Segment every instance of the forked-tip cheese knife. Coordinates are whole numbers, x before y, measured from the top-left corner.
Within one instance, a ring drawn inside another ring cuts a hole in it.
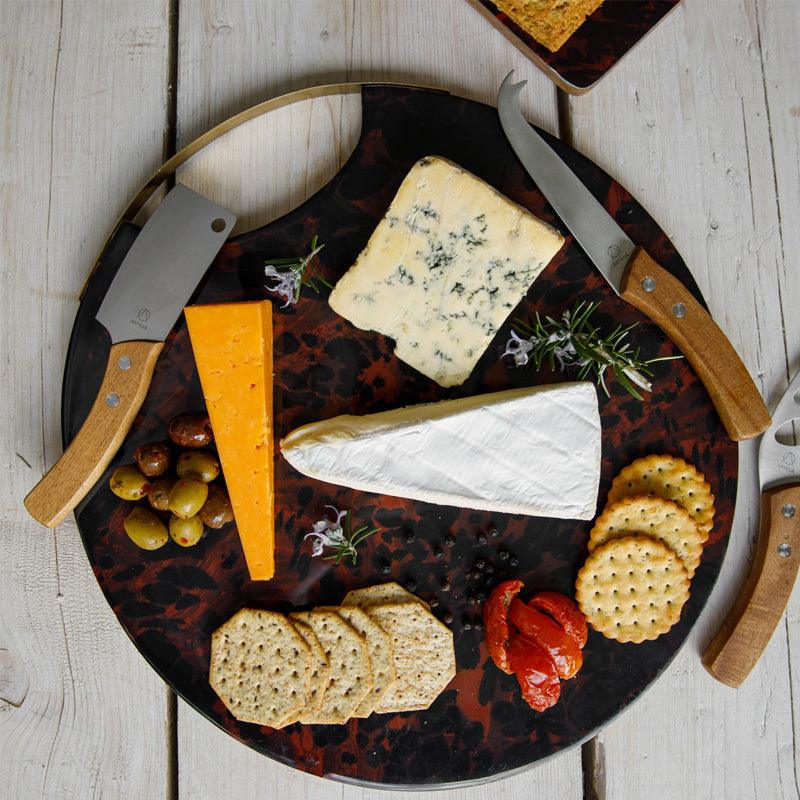
[[[236,216],[182,185],[177,185],[167,195],[144,225],[125,256],[95,317],[110,332],[112,345],[106,370],[97,396],[80,430],[60,458],[26,497],[24,503],[30,515],[47,527],[54,527],[73,510],[106,469],[129,431],[149,388],[156,362],[167,336],[199,282],[232,230]]]
[[[773,423],[763,435],[759,445],[758,466],[761,491],[760,528],[755,557],[749,576],[729,615],[703,656],[703,663],[713,676],[729,686],[738,687],[752,670],[769,642],[781,618],[791,594],[800,564],[800,444],[788,445],[775,440],[778,429],[800,416],[800,372],[797,373],[775,409]]]
[[[533,180],[589,258],[619,295],[645,314],[673,340],[690,362],[705,386],[730,437],[736,441],[751,438],[763,432],[770,425],[770,415],[746,368],[722,331],[684,285],[659,265],[640,247],[636,246],[576,175],[523,117],[518,100],[519,92],[527,82],[512,83],[513,70],[504,80],[498,95],[498,109],[501,125],[514,151]]]

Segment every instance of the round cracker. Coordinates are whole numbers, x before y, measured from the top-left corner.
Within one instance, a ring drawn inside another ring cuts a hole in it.
[[[280,725],[283,719],[305,705],[310,685],[310,649],[282,614],[245,608],[235,614],[212,634],[209,683],[231,713],[237,720],[274,727]]]
[[[694,574],[702,556],[702,544],[707,536],[698,530],[696,523],[689,513],[675,502],[653,496],[636,496],[623,498],[607,506],[595,523],[590,533],[588,547],[590,553],[610,540],[639,533],[658,540],[674,551],[686,567],[691,578]]]
[[[682,608],[689,596],[689,574],[674,552],[660,541],[644,536],[628,536],[623,538],[613,539],[591,553],[578,574],[576,585],[576,599],[580,608],[593,628],[607,637],[622,642],[640,642],[654,639],[666,632],[678,621]]]
[[[691,464],[680,458],[662,455],[650,455],[636,460],[621,471],[613,480],[607,502],[611,504],[624,497],[643,495],[653,495],[676,502],[689,512],[694,519],[700,531],[707,537],[712,528],[715,511],[714,498],[709,484],[703,475]]]

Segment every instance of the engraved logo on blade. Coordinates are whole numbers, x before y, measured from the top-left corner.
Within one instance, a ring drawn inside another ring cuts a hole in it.
[[[150,310],[146,308],[141,308],[137,313],[137,319],[132,319],[130,323],[144,330],[148,329],[147,328],[147,324],[151,316]]]
[[[788,473],[793,473],[795,469],[795,465],[796,459],[795,454],[791,452],[786,452],[783,456],[781,460],[778,465],[780,469]]]

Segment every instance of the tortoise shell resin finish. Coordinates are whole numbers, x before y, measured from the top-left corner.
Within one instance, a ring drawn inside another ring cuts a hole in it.
[[[653,393],[640,403],[612,383],[610,399],[598,392],[603,431],[601,506],[614,475],[638,455],[666,452],[688,459],[706,474],[716,498],[717,517],[680,623],[658,641],[624,646],[591,632],[581,673],[563,686],[560,703],[539,715],[523,703],[514,677],[504,675],[491,664],[476,627],[487,578],[521,577],[529,590],[550,589],[572,595],[575,576],[586,555],[587,533],[593,523],[477,512],[355,491],[304,478],[276,452],[276,578],[267,582],[250,582],[233,523],[211,532],[194,548],[183,550],[171,543],[153,553],[137,549],[123,532],[122,521],[130,506],[111,495],[105,475],[78,510],[78,523],[95,575],[119,620],[148,661],[181,696],[234,737],[265,754],[310,773],[384,784],[443,784],[484,779],[531,764],[585,738],[636,698],[664,669],[687,636],[706,601],[721,566],[734,509],[738,458],[701,383],[684,359],[656,364]],[[279,731],[235,721],[208,685],[209,642],[213,630],[243,605],[283,610],[338,603],[349,589],[391,579],[415,582],[417,595],[434,603],[437,615],[453,614],[458,674],[428,711],[354,719],[344,726],[291,726]],[[202,303],[264,298],[264,259],[303,254],[315,233],[326,246],[319,256],[322,274],[334,283],[354,261],[411,165],[421,156],[436,154],[451,158],[551,224],[560,224],[507,145],[493,108],[440,93],[399,87],[364,87],[363,128],[356,150],[331,182],[296,210],[268,225],[227,242],[193,301]],[[446,391],[393,357],[391,342],[374,333],[358,330],[330,310],[325,297],[305,290],[297,306],[284,310],[275,302],[276,440],[301,424],[345,413],[364,414],[408,404],[566,379],[561,373],[531,373],[499,359],[511,324],[506,323],[464,386]],[[527,316],[535,310],[558,316],[578,298],[602,301],[596,319],[604,325],[639,322],[630,338],[648,355],[674,355],[675,347],[637,311],[618,298],[567,234],[567,242],[511,317]],[[89,285],[77,317],[66,366],[62,409],[65,444],[75,435],[96,393],[109,347],[108,335],[92,317],[137,230],[126,224],[117,231]],[[181,318],[167,340],[146,401],[112,467],[129,462],[139,443],[166,438],[166,424],[174,414],[204,407],[185,324]],[[585,158],[552,137],[545,136],[633,238],[697,293],[688,271],[667,237],[626,191]],[[325,512],[325,504],[353,509],[354,521],[374,522],[381,530],[364,543],[357,567],[313,559],[303,535]],[[469,581],[465,575],[480,557],[495,571]],[[479,539],[493,524],[498,535]]]
[[[668,14],[677,6],[680,0],[605,0],[583,23],[556,52],[552,52],[500,10],[492,0],[467,0],[525,55],[560,87],[573,94],[582,94],[589,90],[659,23]]]

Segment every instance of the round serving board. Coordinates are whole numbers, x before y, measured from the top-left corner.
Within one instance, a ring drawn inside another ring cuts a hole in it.
[[[679,624],[655,642],[619,645],[592,631],[585,652],[585,667],[563,687],[560,703],[543,714],[533,713],[522,700],[515,679],[495,669],[472,622],[480,617],[480,605],[469,599],[490,587],[464,576],[479,557],[496,570],[489,578],[520,577],[529,589],[552,589],[572,595],[592,523],[479,512],[359,492],[300,476],[276,451],[276,578],[267,582],[250,582],[234,525],[209,533],[198,546],[184,551],[172,543],[153,553],[137,549],[123,532],[122,521],[130,506],[110,493],[105,475],[77,511],[78,525],[95,575],[121,624],[153,667],[185,700],[237,739],[284,763],[315,774],[381,784],[444,784],[488,779],[530,765],[586,738],[629,704],[667,667],[702,610],[721,566],[733,517],[737,474],[737,446],[727,437],[705,390],[685,359],[656,364],[653,393],[640,403],[612,381],[610,399],[598,391],[603,430],[601,508],[613,476],[628,462],[650,452],[683,456],[704,472],[716,497],[717,518]],[[568,243],[534,284],[512,319],[537,311],[558,316],[578,299],[602,301],[595,318],[604,325],[640,322],[630,338],[648,356],[676,354],[676,349],[653,324],[616,296],[568,234],[518,162],[500,129],[496,109],[435,91],[393,86],[363,86],[363,127],[355,152],[330,183],[293,212],[266,226],[234,238],[224,246],[192,302],[236,301],[269,297],[264,285],[264,260],[305,253],[314,234],[326,245],[320,256],[321,272],[334,283],[355,260],[413,162],[429,154],[447,156],[566,233]],[[343,726],[291,726],[281,731],[235,721],[207,684],[211,632],[243,605],[281,610],[338,603],[349,589],[393,579],[416,584],[416,594],[435,604],[436,615],[452,614],[458,673],[428,711],[356,719]],[[500,359],[511,323],[504,325],[465,385],[446,391],[392,356],[392,341],[355,328],[330,309],[325,298],[305,290],[298,305],[285,311],[274,302],[275,441],[299,425],[345,413],[365,414],[414,403],[568,379],[563,373],[531,373]],[[80,428],[99,385],[110,342],[94,315],[123,256],[138,230],[124,222],[113,236],[87,286],[73,332],[65,372],[62,412],[65,446]],[[129,463],[138,444],[166,438],[166,423],[175,414],[205,407],[185,325],[181,318],[165,344],[147,399],[113,465]],[[590,161],[552,137],[545,136],[632,238],[699,296],[692,278],[668,238],[630,195]],[[352,509],[355,521],[374,522],[381,530],[364,543],[357,567],[313,559],[303,536],[329,505]],[[480,546],[478,536],[493,524],[499,532]],[[519,562],[513,567],[496,556],[503,547]],[[443,546],[445,558],[435,558],[434,547]],[[443,544],[448,533],[456,538],[451,548]]]

